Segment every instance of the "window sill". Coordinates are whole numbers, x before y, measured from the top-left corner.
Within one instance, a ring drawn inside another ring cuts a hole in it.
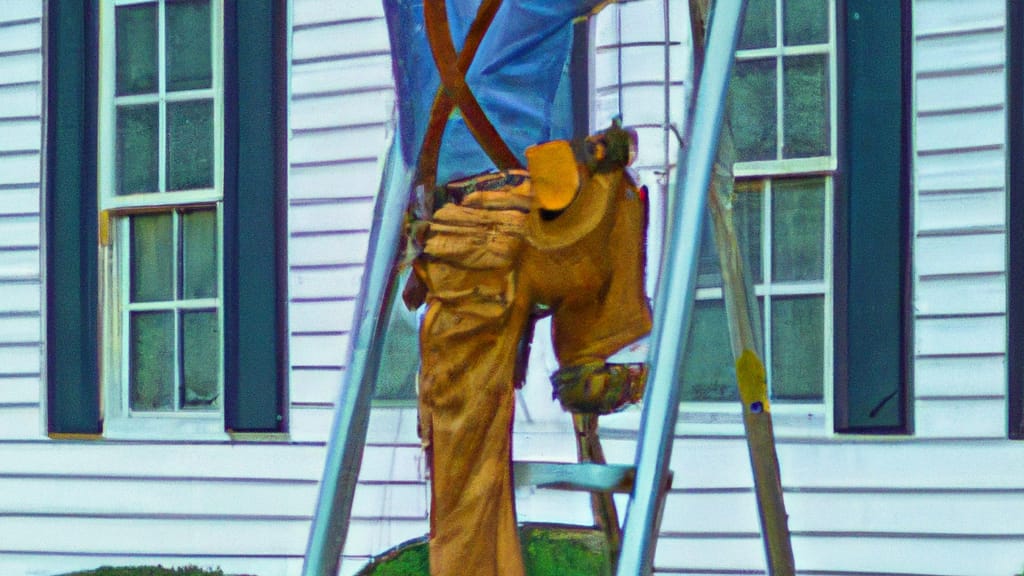
[[[682,403],[679,409],[675,430],[676,437],[713,436],[745,436],[741,406],[737,403]],[[771,406],[773,429],[777,438],[825,438],[833,436],[830,420],[827,416],[826,407],[823,403],[776,403]],[[602,417],[600,421],[601,429],[612,434],[636,432],[639,428],[642,412],[639,407],[616,414]]]
[[[222,417],[218,413],[215,417],[204,416],[161,417],[157,416],[107,418],[104,423],[103,437],[107,439],[128,440],[191,441],[228,441],[233,438],[225,431]]]

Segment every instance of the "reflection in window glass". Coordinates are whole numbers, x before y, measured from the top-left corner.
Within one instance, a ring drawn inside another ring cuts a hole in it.
[[[132,5],[116,7],[115,17],[116,51],[117,64],[116,69],[116,94],[121,96],[156,92],[157,88],[158,71],[157,66],[158,41],[157,26],[157,4]]]
[[[172,312],[139,312],[131,314],[130,329],[130,406],[132,410],[149,411],[174,410],[174,376],[175,356],[174,333],[174,316]]]
[[[828,11],[827,0],[783,0],[784,20],[784,34],[785,44],[789,46],[824,43],[828,42]]]
[[[167,104],[167,190],[179,190],[213,187],[213,100],[200,100]]]
[[[740,49],[752,49],[773,47],[776,43],[776,0],[748,0],[741,37],[738,47]]]
[[[179,407],[188,410],[217,410],[220,406],[219,363],[220,351],[220,335],[217,310],[186,311],[181,315],[182,349],[182,368]]]
[[[829,84],[827,70],[827,57],[823,55],[810,55],[788,57],[784,58],[784,156],[788,158],[822,156],[828,154],[830,145],[829,98]]]
[[[720,299],[695,302],[686,350],[683,356],[681,397],[683,401],[739,401],[735,372],[724,303]]]
[[[216,218],[216,210],[183,211],[181,218],[181,232],[182,244],[181,248],[182,270],[182,297],[186,299],[216,297],[218,286],[218,267],[217,263],[218,237]]]
[[[772,301],[771,337],[772,341],[771,384],[774,398],[792,400],[821,400],[823,392],[824,354],[824,298],[820,296],[777,298]]]
[[[158,105],[147,105],[123,106],[117,108],[117,136],[116,159],[117,178],[116,189],[118,194],[127,194],[159,191],[159,160],[159,114]]]
[[[131,283],[131,302],[167,301],[174,298],[174,269],[172,215],[168,212],[160,214],[140,215],[131,218],[131,252],[130,257]]]
[[[212,60],[211,13],[209,0],[178,0],[166,4],[166,25],[167,91],[209,88],[212,83]]]
[[[732,126],[737,157],[738,161],[748,161],[772,159],[776,157],[777,142],[776,93],[776,62],[773,58],[738,62],[734,66],[730,92],[730,118]]]
[[[733,221],[737,236],[737,240],[743,255],[744,270],[752,283],[762,282],[762,233],[761,229],[762,211],[763,181],[736,181],[733,197]],[[714,236],[712,219],[706,216],[702,239],[698,267],[697,288],[722,287],[720,262]]]
[[[772,255],[772,276],[776,282],[822,280],[824,276],[824,228],[825,222],[824,181],[817,179],[807,180],[778,180],[773,183],[772,206],[772,228],[773,232]]]

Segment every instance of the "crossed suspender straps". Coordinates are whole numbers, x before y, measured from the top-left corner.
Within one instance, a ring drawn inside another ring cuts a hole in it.
[[[428,39],[441,82],[434,99],[418,163],[419,180],[428,191],[435,187],[441,139],[449,116],[454,108],[458,106],[468,129],[499,170],[522,168],[521,164],[489,120],[466,82],[465,74],[473,60],[485,34],[501,5],[501,0],[483,0],[470,27],[461,52],[456,52],[451,35],[445,0],[425,0],[424,5],[424,20]]]

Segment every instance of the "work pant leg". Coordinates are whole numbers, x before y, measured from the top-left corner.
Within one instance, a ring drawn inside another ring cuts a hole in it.
[[[428,260],[419,268],[427,283],[427,310],[421,329],[421,433],[429,454],[432,493],[430,549],[431,575],[522,576],[524,572],[515,514],[511,462],[511,431],[515,401],[513,379],[517,345],[528,315],[528,307],[515,290],[514,255],[501,252],[519,241],[485,226],[478,231],[455,237],[440,231],[452,243],[445,247],[441,241],[427,244]],[[484,246],[497,241],[498,259],[493,251],[480,255],[473,246]],[[460,253],[468,245],[472,254]]]

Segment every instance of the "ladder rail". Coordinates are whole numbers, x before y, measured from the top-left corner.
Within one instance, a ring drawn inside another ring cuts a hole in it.
[[[626,514],[617,576],[634,576],[651,573],[661,510],[660,491],[668,477],[675,425],[678,416],[680,363],[679,356],[685,348],[694,304],[697,260],[707,203],[707,195],[728,93],[728,84],[747,0],[718,0],[710,20],[705,64],[699,83],[694,111],[688,122],[689,146],[680,148],[678,164],[682,169],[676,181],[671,232],[657,292],[650,362],[650,377],[641,420],[636,457],[636,478]]]
[[[400,136],[395,133],[382,167],[382,177],[375,207],[370,239],[359,295],[355,308],[355,319],[331,433],[328,440],[326,460],[303,566],[303,576],[335,576],[347,534],[355,489],[365,444],[371,399],[380,362],[388,311],[394,298],[394,282],[405,210],[413,174],[412,170],[403,159]]]

